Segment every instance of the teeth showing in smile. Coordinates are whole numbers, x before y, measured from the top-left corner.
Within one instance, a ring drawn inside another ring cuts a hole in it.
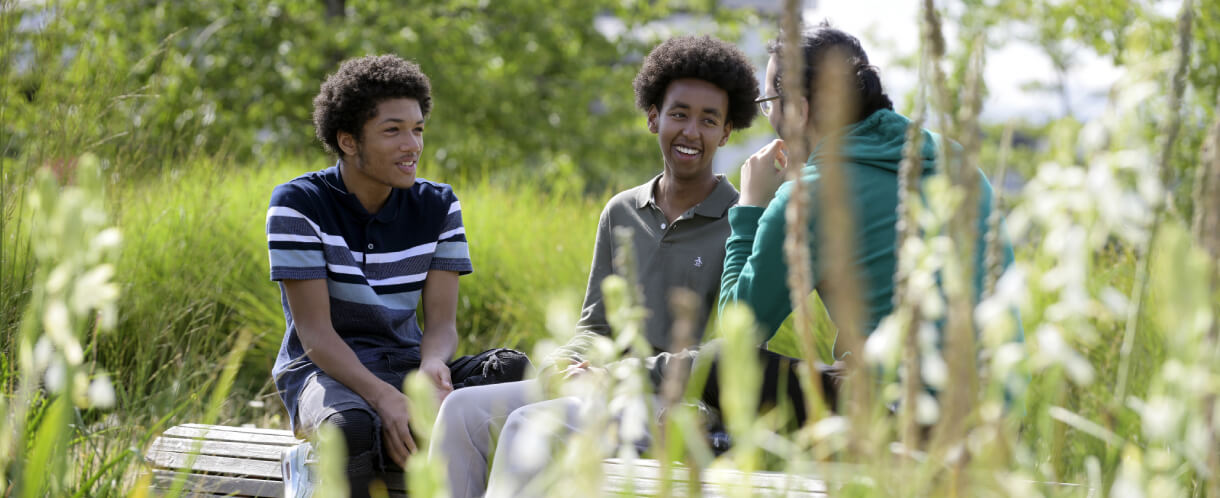
[[[395,163],[397,166],[402,167],[414,166],[414,161],[402,161],[404,162],[399,162]]]
[[[696,155],[699,151],[695,149],[689,147],[681,146],[675,146],[675,148],[678,152],[689,155]]]

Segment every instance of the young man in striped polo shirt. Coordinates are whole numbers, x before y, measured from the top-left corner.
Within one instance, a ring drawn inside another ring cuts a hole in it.
[[[426,118],[431,108],[430,82],[417,65],[391,55],[348,60],[323,83],[313,105],[317,137],[339,159],[335,166],[299,177],[274,189],[266,219],[272,278],[280,283],[287,329],[272,373],[295,432],[307,436],[324,423],[334,424],[344,435],[348,452],[348,475],[353,496],[367,496],[370,478],[385,465],[382,454],[401,467],[416,448],[411,432],[411,415],[401,388],[406,373],[417,368],[431,380],[442,398],[457,386],[521,379],[527,360],[513,351],[493,350],[499,371],[463,368],[450,361],[457,348],[456,310],[460,275],[472,272],[459,201],[450,186],[416,178],[416,169],[421,156]],[[417,322],[416,310],[422,307],[426,319],[422,330]],[[459,359],[463,366],[477,365],[478,358]]]

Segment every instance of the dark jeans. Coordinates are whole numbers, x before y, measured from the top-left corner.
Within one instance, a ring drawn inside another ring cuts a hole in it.
[[[758,409],[760,413],[775,408],[785,401],[792,407],[794,414],[794,422],[799,428],[806,420],[805,400],[797,367],[802,361],[759,348],[758,353],[763,376]],[[841,364],[826,365],[817,362],[816,367],[821,377],[823,400],[832,411],[837,408],[838,390],[841,383],[843,370]],[[713,359],[707,381],[704,386],[702,400],[712,408],[720,410],[720,356]]]
[[[368,485],[377,471],[400,470],[384,450],[381,441],[381,420],[366,400],[338,381],[322,372],[308,381],[302,392],[298,406],[298,413],[303,421],[314,420],[335,425],[343,433],[347,449],[347,472],[352,497],[368,496]],[[523,353],[505,348],[496,348],[476,355],[464,356],[450,362],[451,380],[455,389],[472,386],[522,380],[531,366],[529,360]],[[401,386],[406,375],[419,366],[386,360],[366,365],[377,377],[393,385]]]

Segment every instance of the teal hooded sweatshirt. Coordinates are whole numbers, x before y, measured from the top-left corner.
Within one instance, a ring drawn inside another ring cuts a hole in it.
[[[843,161],[854,225],[853,238],[854,262],[858,270],[865,312],[864,333],[869,335],[891,311],[896,259],[898,170],[909,119],[895,112],[882,109],[843,130]],[[788,268],[783,251],[785,235],[785,210],[791,196],[792,181],[779,186],[774,199],[765,207],[735,205],[729,212],[731,235],[727,240],[719,303],[722,311],[727,304],[737,302],[750,306],[762,330],[764,341],[769,340],[792,311],[787,282]],[[825,285],[820,276],[826,271],[819,260],[819,166],[822,156],[819,143],[801,171],[810,196],[809,234],[813,286]],[[985,241],[992,201],[992,186],[980,172],[981,189],[975,276],[976,299],[981,291],[984,274]],[[923,129],[923,179],[933,173],[940,137]],[[1012,247],[1002,236],[1005,267],[1013,261]]]

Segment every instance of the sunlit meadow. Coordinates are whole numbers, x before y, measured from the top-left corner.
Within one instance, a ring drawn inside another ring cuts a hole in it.
[[[1217,88],[1186,84],[1192,16],[1216,19],[1215,3],[1183,1],[1172,51],[1139,42],[1151,28],[1133,22],[1125,77],[1114,86],[1106,114],[1086,122],[1049,126],[1043,150],[1016,151],[1009,132],[981,133],[977,119],[986,34],[980,26],[962,25],[963,37],[980,36],[976,49],[955,60],[943,52],[940,19],[925,0],[917,61],[921,81],[907,114],[963,144],[962,166],[904,186],[922,185],[924,202],[904,201],[896,309],[871,336],[837,338],[858,348],[849,360],[849,387],[838,410],[793,431],[783,410],[757,417],[752,324],[748,310],[730,309],[708,331],[727,358],[722,415],[735,446],[719,457],[708,448],[699,412],[673,394],[666,420],[653,420],[646,405],[653,398],[639,365],[638,306],[629,286],[631,263],[605,289],[619,334],[597,345],[592,358],[611,368],[595,384],[549,384],[552,394],[593,393],[587,431],[524,448],[519,456],[550,462],[533,490],[557,496],[606,487],[602,457],[639,458],[632,440],[646,431],[659,435],[646,454],[667,468],[765,470],[820,477],[835,496],[1220,496],[1220,371],[1220,272],[1220,129],[1213,110],[1192,104]],[[138,89],[112,88],[100,69],[92,83],[65,93],[61,114],[48,114],[47,138],[15,155],[0,155],[0,346],[4,395],[0,400],[0,496],[141,496],[149,489],[142,455],[151,438],[174,424],[192,422],[284,428],[286,421],[267,375],[284,327],[278,289],[268,278],[263,218],[270,188],[303,172],[327,166],[319,155],[271,157],[256,164],[234,164],[226,152],[158,155],[133,138],[131,147],[102,147],[122,140],[79,117],[109,115],[117,103],[138,99]],[[573,333],[600,207],[612,192],[538,184],[530,174],[509,182],[438,173],[460,195],[476,273],[463,279],[459,316],[464,352],[490,345],[514,345],[539,358]],[[970,302],[963,254],[974,244],[969,215],[975,167],[1000,180],[1010,168],[1032,172],[1018,191],[997,189],[1003,229],[1017,249],[1016,263],[1002,273],[992,263],[981,302]],[[824,357],[833,327],[821,317],[813,327],[789,326],[771,345],[788,353]],[[411,496],[443,496],[439,463],[416,457],[407,468]],[[423,428],[431,425],[436,408],[416,378],[407,386]],[[338,463],[332,453],[322,455],[323,491],[337,492]],[[172,163],[160,172],[126,176],[123,164]],[[664,480],[660,493],[699,493],[684,482]],[[0,119],[10,115],[18,92],[4,88]],[[754,491],[739,482],[724,493],[747,497]],[[13,18],[0,16],[0,30],[13,27]]]

